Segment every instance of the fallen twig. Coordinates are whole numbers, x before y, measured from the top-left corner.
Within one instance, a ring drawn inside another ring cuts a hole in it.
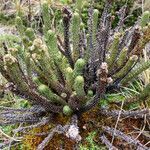
[[[58,125],[54,128],[53,128],[46,138],[42,141],[42,143],[38,145],[37,150],[42,150],[46,147],[49,142],[53,137],[55,133],[62,134],[64,134],[69,138],[76,141],[77,142],[81,140],[81,137],[80,137],[78,128],[77,123],[77,116],[75,115],[71,118],[71,123],[69,125],[61,126],[63,125]]]
[[[119,150],[117,148],[113,146],[104,134],[100,136],[100,138],[102,142],[103,143],[104,143],[109,150]]]
[[[146,119],[150,119],[150,109],[140,109],[142,110],[130,111],[122,111],[122,114],[121,112],[120,117],[121,117],[124,118],[122,117],[135,118],[144,118],[146,114]],[[101,111],[100,109],[100,114],[107,115],[105,116],[110,116],[114,118],[117,118],[119,114],[120,111],[118,110],[112,110],[110,111],[106,109],[102,109]]]
[[[130,143],[137,147],[137,149],[143,150],[147,150],[150,149],[139,142],[141,141],[137,140],[136,140],[129,136],[118,130],[116,130],[113,128],[111,128],[107,126],[102,128],[104,129],[104,131],[110,134],[120,138],[128,143]],[[114,131],[114,129],[115,130],[115,134]]]

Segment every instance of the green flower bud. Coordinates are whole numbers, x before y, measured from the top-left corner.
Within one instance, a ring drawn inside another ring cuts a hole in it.
[[[83,29],[84,29],[85,26],[83,22],[80,23],[80,28]]]
[[[69,74],[72,74],[73,72],[72,68],[71,67],[67,67],[69,68],[66,68],[66,72]]]
[[[63,113],[68,116],[72,114],[73,110],[72,112],[72,109],[67,105],[63,107]]]
[[[75,80],[77,82],[79,83],[77,84],[82,84],[84,82],[84,78],[81,76],[77,76]]]
[[[73,75],[73,71],[71,67],[66,68],[66,72],[65,70],[66,74],[65,72],[66,79],[66,83],[69,90],[72,91],[73,84],[74,80]]]
[[[79,58],[75,64],[75,67],[79,68],[83,68],[85,65],[85,60],[81,58],[80,59]]]
[[[46,38],[47,36],[46,40],[48,41],[46,41],[48,49],[48,51],[50,55],[53,60],[56,60],[57,63],[58,59],[57,61],[59,54],[60,56],[59,51],[57,45],[57,38],[55,32],[51,30],[48,30],[47,34]]]
[[[96,9],[94,9],[93,14],[93,42],[96,43],[96,38],[97,28],[99,17],[98,19],[99,13],[100,12]]]
[[[82,75],[82,72],[84,68],[86,63],[84,59],[81,58],[77,60],[75,64],[74,73],[74,77],[77,77],[78,75]]]
[[[93,95],[93,91],[92,90],[88,90],[87,96],[90,97],[94,96]]]
[[[32,41],[36,38],[35,37],[34,30],[31,28],[27,28],[25,33],[28,38]]]
[[[98,16],[99,12],[97,9],[96,9],[94,9],[94,14],[97,14]]]
[[[42,84],[38,87],[38,89],[41,93],[45,94],[49,89],[46,85]]]
[[[84,78],[82,76],[78,76],[75,78],[74,89],[76,92],[78,96],[85,96],[84,85]]]
[[[18,15],[15,20],[17,29],[18,29],[20,36],[24,36],[25,32],[25,26],[23,24],[22,20]]]

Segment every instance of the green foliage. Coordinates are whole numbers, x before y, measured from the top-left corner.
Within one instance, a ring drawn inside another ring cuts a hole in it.
[[[43,84],[42,84],[38,86],[38,89],[39,93],[43,95],[53,102],[58,103],[62,103],[63,105],[66,104],[62,99],[51,91],[48,86],[47,86]]]
[[[44,31],[45,33],[49,30],[51,29],[51,23],[50,10],[47,2],[45,1],[42,6],[42,14],[44,22]]]
[[[99,11],[96,9],[94,9],[93,12],[93,30],[92,28],[93,32],[93,36],[92,34],[93,38],[93,43],[97,44],[96,43],[96,35],[98,24],[99,19],[98,21],[99,17]]]
[[[27,28],[25,32],[25,34],[29,39],[29,40],[33,41],[35,38],[35,34],[33,29],[31,28]]]
[[[144,100],[148,99],[150,96],[150,91],[149,93],[150,89],[150,83],[147,85],[146,86],[143,91],[140,95],[139,99]]]
[[[9,134],[11,134],[13,128],[14,128],[13,124],[12,126],[8,126],[2,127],[0,125],[0,127],[4,133]]]
[[[23,37],[25,33],[25,25],[24,27],[22,19],[18,16],[17,18],[16,16],[16,24],[17,30],[18,30],[21,37]]]
[[[82,76],[78,76],[75,78],[74,89],[76,91],[77,95],[82,97],[86,95],[84,89],[84,78]]]
[[[15,19],[14,20],[15,16],[13,15],[9,15],[11,16],[5,15],[1,10],[0,15],[0,23],[3,25],[14,25]]]
[[[0,42],[3,42],[7,40],[9,42],[20,42],[20,40],[16,35],[10,34],[2,34],[0,37]]]
[[[114,62],[116,58],[118,53],[118,49],[120,37],[120,33],[116,33],[114,36],[114,40],[109,50],[110,52],[110,57],[107,61],[108,64],[111,69],[112,66],[110,65],[113,65],[113,61]]]
[[[133,56],[129,58],[128,62],[126,64],[119,72],[114,75],[115,78],[119,78],[125,75],[126,73],[127,72],[131,69],[138,59],[139,58],[135,55],[133,55]]]
[[[38,98],[40,99],[44,98],[42,103],[48,102],[62,110],[64,106],[68,104],[69,107],[75,111],[79,111],[78,109],[94,106],[90,105],[92,100],[100,88],[100,93],[105,93],[107,87],[117,84],[130,81],[132,72],[139,57],[133,50],[129,54],[128,50],[127,43],[123,43],[124,47],[120,50],[120,39],[124,42],[123,38],[125,33],[122,27],[118,23],[118,30],[114,32],[110,35],[111,26],[107,23],[111,21],[105,17],[105,13],[109,13],[111,4],[107,3],[102,16],[100,25],[106,26],[104,29],[98,26],[99,13],[97,9],[89,10],[88,30],[83,29],[85,25],[82,21],[82,16],[78,13],[78,9],[82,10],[82,7],[77,9],[73,15],[68,8],[63,8],[63,20],[64,36],[60,39],[60,33],[53,29],[51,25],[52,16],[47,2],[42,3],[42,10],[44,25],[43,38],[34,33],[34,29],[25,27],[21,18],[16,16],[16,24],[21,40],[21,45],[17,43],[11,44],[9,50],[9,54],[2,53],[1,56],[3,59],[1,63],[1,68],[7,71],[8,74],[12,74],[9,80],[12,80],[23,93],[25,92],[34,99],[36,94],[43,96]],[[134,70],[134,78],[149,67],[149,62],[145,62],[137,71]],[[143,46],[148,42],[149,38],[148,34],[149,26],[144,30],[144,33],[142,39],[142,43],[136,43]],[[93,83],[103,87],[92,89]],[[33,90],[31,85],[35,84],[35,89]],[[112,71],[114,71],[113,75],[108,76]],[[89,34],[89,38],[85,36],[85,33]],[[97,104],[93,100],[93,105]],[[110,40],[109,45],[106,43]],[[70,30],[72,34],[68,34]],[[87,40],[87,44],[83,42]],[[97,102],[100,100],[97,97]],[[52,112],[52,107],[49,108]],[[88,53],[89,57],[86,57]],[[107,58],[104,56],[110,56]],[[4,62],[4,68],[2,67]],[[130,40],[132,41],[132,36]],[[107,63],[105,63],[105,58]]]
[[[35,33],[34,28],[26,28],[21,17],[16,16],[16,26],[19,33],[19,42],[13,40],[11,44],[5,41],[1,48],[2,52],[0,54],[0,72],[14,87],[9,89],[19,97],[23,97],[30,103],[23,102],[22,107],[34,106],[28,109],[9,110],[8,116],[3,115],[3,111],[5,114],[5,107],[0,116],[4,117],[1,124],[11,124],[23,122],[35,124],[45,117],[58,114],[65,120],[65,116],[71,116],[74,114],[82,117],[83,113],[88,111],[93,108],[99,103],[101,107],[98,109],[107,108],[114,102],[119,103],[129,98],[122,92],[121,94],[119,90],[126,90],[133,97],[132,93],[137,94],[140,100],[149,98],[149,92],[150,88],[148,84],[141,93],[138,92],[127,87],[123,87],[124,84],[127,84],[134,78],[150,67],[149,60],[138,66],[138,63],[142,49],[150,40],[149,32],[150,28],[149,24],[141,30],[138,30],[140,35],[138,38],[133,36],[137,30],[135,26],[124,30],[124,27],[120,20],[115,29],[113,29],[111,23],[113,16],[110,15],[111,7],[115,5],[109,1],[106,4],[100,20],[99,18],[101,13],[98,10],[91,7],[88,11],[89,17],[87,22],[85,23],[83,15],[81,13],[83,8],[82,1],[77,1],[76,5],[76,9],[74,13],[67,7],[63,7],[62,14],[63,26],[56,24],[55,26],[52,22],[54,16],[53,16],[48,4],[44,2],[42,5],[42,15],[44,23],[43,27],[43,31],[40,35]],[[94,142],[95,132],[86,137],[90,149],[103,149]],[[51,132],[63,133],[64,129],[59,130],[63,126],[59,126]],[[136,106],[130,104],[129,107],[134,108],[139,105],[135,102]],[[15,117],[14,120],[10,117],[12,113]],[[45,146],[48,142],[44,140],[45,144],[41,143]],[[87,148],[81,145],[81,149]],[[19,116],[18,112],[23,112]],[[74,125],[77,126],[76,119]],[[124,15],[121,19],[125,18],[125,13]],[[56,30],[62,28],[62,30]],[[59,31],[64,31],[60,33]]]
[[[118,11],[122,6],[127,5],[128,10],[127,11],[128,14],[130,14],[130,17],[125,21],[125,25],[128,26],[130,26],[134,24],[137,19],[140,14],[141,16],[141,9],[137,9],[130,13],[130,8],[131,10],[135,1],[133,0],[127,0],[129,1],[123,0],[117,0],[113,2],[111,12],[113,16],[114,14],[115,18],[113,22],[113,27],[116,27],[117,25],[117,23],[119,19],[117,13],[116,15],[116,11]],[[102,11],[104,7],[106,1],[104,0],[95,0],[93,3],[94,8],[98,10],[100,15],[101,13],[102,15]],[[90,1],[85,1],[87,2],[83,3],[84,7],[82,9],[83,22],[87,22],[88,18],[87,11],[88,13],[88,9],[90,6]]]
[[[46,40],[49,54],[50,54],[51,59],[54,59],[54,61],[59,61],[57,59],[59,56],[59,52],[57,46],[57,41],[56,37],[55,32],[51,31],[53,30],[48,30],[47,34],[46,35]]]
[[[122,51],[121,51],[119,59],[117,61],[117,65],[120,67],[123,65],[126,60],[126,58],[128,50],[125,46],[125,49],[124,47]]]
[[[98,145],[95,143],[94,139],[97,133],[96,132],[93,132],[89,133],[89,134],[87,138],[86,137],[87,145],[89,146],[80,145],[80,150],[90,150],[88,149],[93,150],[106,150],[106,147]]]
[[[142,72],[145,70],[147,70],[150,66],[150,61],[145,61],[147,62],[141,62],[141,64],[140,64],[133,70],[122,80],[122,84],[124,84],[128,82],[129,81],[130,81],[140,74]]]
[[[70,67],[68,67],[69,68],[66,68],[65,72],[66,72],[65,74],[66,78],[66,83],[69,90],[72,90],[74,82],[73,71],[74,70]]]
[[[69,4],[70,2],[70,0],[61,0],[59,1],[63,4]]]
[[[83,74],[83,70],[85,66],[85,60],[80,58],[81,59],[79,59],[76,61],[73,73],[74,73],[74,78],[78,76],[78,75],[82,75]]]
[[[145,27],[150,21],[150,12],[149,11],[145,11],[142,15],[141,20],[141,27]]]

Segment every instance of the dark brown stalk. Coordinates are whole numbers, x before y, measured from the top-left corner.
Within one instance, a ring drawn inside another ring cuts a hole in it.
[[[74,68],[74,63],[71,55],[70,42],[69,30],[70,26],[70,22],[72,15],[70,11],[67,7],[64,7],[63,10],[64,16],[63,17],[64,31],[64,47],[66,54],[66,56],[71,67]]]
[[[79,111],[77,111],[77,115],[78,113],[79,115],[85,112],[90,110],[91,108],[95,107],[101,98],[103,98],[104,95],[106,91],[107,82],[107,78],[108,70],[107,70],[108,68],[107,63],[102,63],[102,65],[101,65],[99,70],[97,71],[98,85],[97,83],[96,95],[92,98],[93,99],[89,101],[88,104],[87,104],[79,109]]]
[[[131,42],[128,49],[128,53],[130,53],[134,48],[137,44],[141,36],[141,34],[139,30],[139,28],[135,28],[132,36]]]
[[[126,13],[127,9],[127,5],[126,5],[122,7],[119,11],[117,15],[119,16],[119,21],[116,28],[115,29],[116,32],[120,32],[120,31],[123,27],[125,19],[124,20]]]

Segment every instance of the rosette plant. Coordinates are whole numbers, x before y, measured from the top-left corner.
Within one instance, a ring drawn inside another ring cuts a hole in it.
[[[32,108],[22,108],[18,109],[5,107],[1,106],[0,119],[0,125],[3,125],[23,123],[24,127],[20,127],[15,131],[19,132],[38,127],[48,124],[52,124],[49,132],[42,141],[39,142],[36,149],[41,150],[48,146],[49,141],[52,140],[55,133],[64,135],[68,138],[78,143],[82,138],[78,124],[86,112],[91,111],[98,107],[99,113],[108,116],[116,117],[118,113],[117,109],[110,111],[105,108],[98,106],[99,101],[104,101],[106,93],[112,93],[118,91],[123,86],[125,86],[135,78],[143,71],[150,67],[150,61],[139,63],[140,57],[142,57],[142,50],[150,40],[150,25],[146,23],[144,27],[141,27],[139,21],[135,23],[135,25],[127,29],[124,29],[126,6],[120,9],[118,13],[120,19],[117,26],[112,29],[111,24],[113,20],[113,16],[111,16],[110,11],[112,4],[112,0],[107,0],[101,17],[99,16],[99,12],[91,6],[88,12],[89,18],[87,24],[88,29],[86,30],[81,18],[80,10],[76,9],[73,13],[69,7],[64,7],[62,10],[62,21],[58,27],[51,22],[51,10],[46,2],[42,4],[43,29],[42,33],[35,32],[32,28],[27,28],[24,26],[20,17],[16,17],[16,27],[19,34],[20,42],[4,42],[0,54],[0,71],[3,76],[8,82],[5,87],[15,94],[17,96],[26,99],[30,104]],[[141,109],[143,110],[131,111],[126,111],[121,115],[125,116],[141,118],[145,115],[150,119],[149,110],[147,109]],[[148,84],[140,95],[138,95],[132,100],[137,101],[148,100],[149,96],[150,84]],[[54,121],[59,114],[61,118],[70,118],[66,125]],[[105,135],[101,136],[101,138],[108,148],[111,145]],[[139,148],[148,148],[139,142],[136,141],[132,143]],[[115,130],[108,127],[103,127],[103,131],[111,133]],[[121,131],[117,131],[116,134],[123,138]],[[133,140],[127,136],[128,141],[129,143]],[[145,13],[141,20],[144,22]]]

